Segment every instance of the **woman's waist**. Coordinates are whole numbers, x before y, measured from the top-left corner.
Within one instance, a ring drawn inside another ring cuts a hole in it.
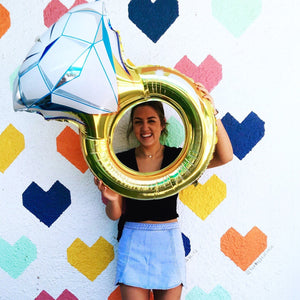
[[[165,221],[158,222],[160,221],[152,221],[150,220],[139,222],[126,221],[124,228],[140,230],[166,230],[175,229],[179,228],[179,224],[176,218],[171,220]]]
[[[133,222],[154,223],[167,223],[176,222],[179,215],[178,214],[175,210],[167,210],[149,211],[141,210],[137,211],[127,210],[126,208],[126,211],[124,215],[125,220],[129,222]]]
[[[151,220],[139,221],[138,223],[154,224],[158,224],[169,223],[178,222],[177,218],[175,218],[173,219],[161,221]]]

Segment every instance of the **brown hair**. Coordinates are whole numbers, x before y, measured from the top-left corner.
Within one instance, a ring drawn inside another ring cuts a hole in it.
[[[167,125],[169,124],[166,121],[163,104],[159,101],[149,101],[138,104],[131,109],[129,124],[127,132],[127,137],[129,137],[133,130],[133,118],[135,110],[139,107],[145,106],[149,106],[153,108],[156,112],[157,113],[160,120],[161,126],[164,127],[162,131],[161,130],[161,135],[166,136],[168,135]]]

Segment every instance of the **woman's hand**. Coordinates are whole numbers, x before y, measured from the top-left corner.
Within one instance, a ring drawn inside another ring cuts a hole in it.
[[[119,199],[120,195],[113,191],[104,184],[102,180],[100,180],[96,177],[94,177],[94,181],[95,185],[97,185],[98,188],[101,192],[103,197],[104,197],[109,201],[117,201]]]
[[[117,193],[113,191],[105,185],[104,184],[102,180],[100,180],[96,177],[94,177],[94,182],[102,193],[102,197],[108,200],[106,206],[106,213],[108,217],[112,220],[116,220],[119,219],[122,214],[123,199],[122,196]]]
[[[205,94],[204,98],[208,100],[212,105],[214,109],[214,115],[216,116],[218,112],[218,111],[215,107],[214,101],[212,97],[211,97],[209,93],[206,89],[201,83],[197,82],[195,82],[196,89],[200,91]]]

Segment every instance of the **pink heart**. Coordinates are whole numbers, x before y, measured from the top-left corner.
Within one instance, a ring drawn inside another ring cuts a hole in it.
[[[43,15],[44,13],[44,23],[48,28],[53,24],[63,15],[68,12],[68,8],[64,5],[58,0],[52,0],[47,6],[44,10]],[[83,0],[76,0],[70,9],[80,4],[87,3],[87,1]]]
[[[204,61],[197,67],[186,55],[175,65],[175,69],[176,69],[187,76],[191,78],[196,82],[202,83],[209,92],[221,81],[222,77],[222,65],[215,60],[211,55],[208,55]]]

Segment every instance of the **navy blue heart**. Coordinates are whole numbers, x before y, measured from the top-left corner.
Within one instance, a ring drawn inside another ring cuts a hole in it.
[[[129,19],[144,33],[154,42],[156,43],[159,39],[171,25],[175,21],[179,14],[178,9],[178,0],[156,0],[154,4],[149,0],[133,0],[128,4]]]
[[[260,119],[253,111],[242,121],[244,122],[240,123],[232,116],[228,113],[222,118],[222,122],[228,134],[232,144],[234,154],[241,160],[247,155],[262,138],[265,134],[265,130],[264,126],[265,122]]]
[[[182,233],[183,245],[184,245],[185,255],[186,257],[189,254],[191,250],[191,246],[190,241],[188,237]]]
[[[42,222],[49,227],[56,221],[59,217],[68,207],[71,203],[71,199],[70,192],[67,188],[58,181],[56,181],[47,193],[42,189],[33,181],[28,188],[23,192],[23,205]]]

